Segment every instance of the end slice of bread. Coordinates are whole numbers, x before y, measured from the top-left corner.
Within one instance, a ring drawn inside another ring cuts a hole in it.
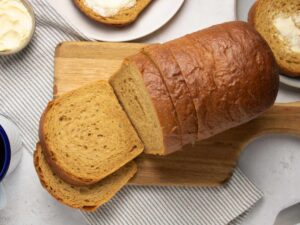
[[[34,163],[36,171],[39,177],[41,183],[46,190],[55,198],[62,203],[71,207],[80,209],[88,211],[94,211],[100,206],[108,201],[133,177],[137,170],[137,166],[133,161],[129,163],[122,167],[114,173],[109,176],[101,181],[95,184],[88,186],[74,186],[69,184],[65,182],[58,176],[53,172],[47,163],[40,144],[37,144],[36,150],[34,153]]]
[[[125,59],[120,70],[111,77],[110,82],[114,89],[119,100],[122,104],[129,117],[145,145],[145,153],[163,155],[182,149],[181,134],[174,107],[171,100],[168,92],[163,82],[158,69],[156,67],[146,55],[140,53],[126,59]]]
[[[151,2],[151,0],[136,0],[136,3],[134,7],[122,10],[115,15],[111,17],[104,17],[100,15],[92,9],[87,6],[85,2],[85,0],[73,0],[78,9],[84,14],[91,19],[97,22],[109,25],[118,26],[120,27],[128,25],[134,22],[138,17]]]
[[[111,87],[107,81],[97,81],[65,94],[57,98],[49,103],[41,119],[40,126],[40,141],[45,153],[46,159],[54,172],[67,182],[76,185],[86,185],[95,183],[114,172],[140,154],[143,150],[143,145],[125,113],[121,107]]]
[[[282,73],[289,76],[296,77],[300,76],[300,0],[257,0],[250,10],[248,16],[248,20],[263,37],[267,41],[273,52],[277,63]]]

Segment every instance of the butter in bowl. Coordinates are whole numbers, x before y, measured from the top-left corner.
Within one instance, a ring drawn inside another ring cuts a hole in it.
[[[28,45],[32,38],[35,30],[35,18],[32,6],[27,1],[23,0],[1,0],[0,3],[0,55],[10,55],[18,52],[24,49]]]

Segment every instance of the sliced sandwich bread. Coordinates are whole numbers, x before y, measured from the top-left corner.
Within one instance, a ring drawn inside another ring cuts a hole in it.
[[[95,184],[87,186],[77,186],[71,185],[65,182],[58,176],[52,171],[45,159],[45,157],[40,144],[37,144],[36,150],[34,153],[34,163],[36,171],[39,177],[41,183],[46,190],[56,199],[62,203],[71,207],[80,209],[88,211],[94,211],[100,206],[108,201],[133,177],[137,170],[136,164],[132,161],[125,165],[109,176],[105,178],[99,182]]]
[[[88,4],[86,0],[73,0],[78,9],[84,14],[91,19],[97,22],[104,24],[116,26],[120,26],[120,27],[128,25],[134,22],[138,17],[151,2],[151,0],[136,0],[136,2],[134,6],[133,7],[121,9],[116,15],[111,16],[107,16],[101,15],[94,9]]]
[[[165,44],[159,44],[155,45],[151,45],[144,48],[143,51],[153,62],[159,70],[162,78],[167,89],[170,95],[171,99],[176,111],[179,123],[181,130],[183,146],[184,145],[196,142],[197,137],[198,125],[196,112],[194,103],[193,102],[188,88],[183,76],[180,68],[178,64],[174,58],[171,51],[167,47]]]
[[[267,109],[274,103],[278,90],[278,73],[273,54],[267,43],[262,38],[250,25],[244,22],[234,21],[213,26],[167,43],[147,46],[135,56],[130,57],[130,59],[139,58],[143,55],[142,66],[138,67],[138,63],[128,63],[128,59],[124,61],[122,68],[110,81],[120,101],[145,144],[146,153],[163,155],[174,152],[176,148],[168,152],[168,146],[164,145],[167,135],[173,132],[164,132],[167,116],[160,116],[158,112],[167,104],[160,102],[161,87],[165,88],[175,109],[175,113],[182,138],[182,146],[200,140],[208,138],[221,132],[246,122],[256,117]],[[165,113],[173,117],[169,104]],[[153,127],[146,128],[145,123]],[[151,148],[146,147],[153,143]],[[177,123],[172,123],[171,128]]]
[[[300,77],[300,0],[258,0],[252,7],[250,11],[249,10],[248,20],[270,45],[282,74],[294,77]]]
[[[65,94],[50,102],[44,112],[40,122],[40,140],[47,161],[55,173],[68,183],[76,185],[87,185],[96,183],[120,168],[140,154],[143,150],[143,145],[131,124],[126,114],[122,109],[111,87],[107,81],[98,81]]]
[[[161,77],[160,72],[147,56],[141,53],[125,59],[120,70],[111,77],[110,82],[113,87],[115,92],[142,140],[145,145],[145,153],[154,154],[167,154],[178,150],[182,148],[181,138],[181,134],[174,106],[173,105],[168,92]]]
[[[197,59],[199,58],[197,50],[195,48],[188,38],[182,36],[182,38],[170,41],[165,44],[167,48],[169,48],[178,64],[182,73],[184,79],[191,95],[192,100],[194,104],[197,116],[198,131],[197,138],[199,141],[209,136],[208,130],[205,128],[207,124],[203,119],[205,115],[205,110],[202,110],[205,106],[200,95],[199,94],[202,90],[203,80],[201,80],[199,74],[201,70],[201,65],[199,65]]]

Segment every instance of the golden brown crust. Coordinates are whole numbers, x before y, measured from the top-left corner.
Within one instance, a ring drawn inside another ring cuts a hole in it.
[[[189,144],[195,142],[197,138],[197,134],[198,126],[196,112],[191,96],[181,71],[171,52],[164,44],[162,45],[151,45],[144,48],[143,52],[152,60],[159,70],[162,78],[167,89],[170,95],[171,99],[176,111],[180,127],[181,128],[182,140],[183,145]]]
[[[34,152],[34,163],[35,169],[37,173],[41,184],[47,190],[50,195],[63,204],[73,208],[88,211],[94,211],[100,206],[106,202],[115,195],[118,190],[124,186],[127,181],[132,178],[137,171],[137,166],[133,161],[127,164],[126,167],[120,169],[120,171],[117,171],[115,175],[120,177],[121,176],[124,178],[120,179],[116,179],[121,183],[116,183],[120,186],[113,187],[113,190],[109,190],[109,180],[107,180],[101,183],[101,182],[95,185],[89,186],[90,190],[94,189],[98,189],[99,193],[99,199],[92,203],[89,199],[85,199],[84,202],[75,198],[82,193],[78,190],[82,186],[73,186],[69,184],[65,183],[63,187],[56,187],[62,185],[65,181],[60,180],[55,173],[51,172],[51,169],[48,173],[46,167],[51,168],[46,162],[42,160],[44,151],[42,151],[40,143],[36,143],[36,149]],[[73,196],[68,196],[72,199],[65,198],[60,191],[61,188],[66,188],[70,191],[73,189],[77,189],[77,193]],[[113,185],[114,175],[108,178]],[[108,193],[101,195],[103,191]],[[55,191],[55,187],[57,190]]]
[[[284,75],[286,75],[290,77],[294,77],[296,78],[300,77],[300,72],[296,72],[295,70],[292,70],[287,67],[285,67],[278,65],[279,67],[280,73]]]
[[[279,79],[275,60],[271,50],[262,37],[250,26],[246,23],[237,21],[214,26],[186,36],[198,52],[198,57],[194,57],[198,60],[200,70],[197,76],[199,87],[199,99],[202,99],[199,110],[204,110],[202,124],[208,124],[203,130],[209,133],[211,136],[230,128],[246,122],[256,117],[263,112],[273,104],[277,95]]]
[[[126,26],[134,22],[137,18],[151,2],[151,0],[137,0],[137,2],[135,6],[129,9],[122,10],[116,15],[112,17],[103,17],[96,13],[91,9],[85,5],[84,0],[73,0],[74,3],[77,8],[85,15],[91,19],[95,21],[103,24],[115,26],[120,27]]]
[[[200,109],[199,103],[202,99],[199,99],[198,88],[199,86],[197,76],[199,72],[198,64],[196,59],[197,55],[195,53],[195,49],[186,37],[182,37],[182,38],[167,42],[165,45],[169,48],[178,64],[182,72],[183,77],[186,83],[188,88],[195,107],[195,109],[197,116],[197,122],[198,126],[197,131],[197,139],[201,139],[205,138],[202,130],[204,126],[201,122],[202,113]]]
[[[168,154],[178,150],[182,148],[181,134],[178,121],[177,120],[176,114],[174,106],[171,101],[170,96],[164,84],[160,74],[158,70],[148,57],[142,53],[138,53],[138,54],[128,58],[125,60],[129,63],[133,63],[136,65],[143,77],[144,83],[146,87],[151,99],[155,109],[156,109],[157,115],[161,125],[161,129],[163,130],[165,151],[164,154]]]
[[[36,150],[35,149],[33,157],[35,169],[38,175],[41,184],[47,191],[49,188],[45,180],[44,176],[40,167],[39,164],[40,159],[38,155],[38,151]],[[58,201],[63,204],[68,206],[72,208],[85,210],[86,211],[94,211],[99,207],[97,206],[85,206],[78,208],[78,207],[71,204],[70,204],[57,195],[52,191],[48,191],[48,193]],[[36,145],[36,149],[40,148],[39,147],[40,143],[37,143]]]

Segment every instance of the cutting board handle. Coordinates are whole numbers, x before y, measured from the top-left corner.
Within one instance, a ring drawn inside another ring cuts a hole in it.
[[[247,130],[242,137],[244,144],[248,143],[252,140],[258,137],[268,134],[272,134],[276,133],[293,135],[300,137],[300,102],[293,102],[291,103],[286,103],[276,104],[266,112],[256,119],[242,126],[244,126]]]
[[[139,170],[136,176],[130,182],[134,184],[145,185],[178,185],[201,186],[213,186],[220,185],[229,180],[237,164],[240,154],[250,142],[257,138],[267,134],[278,133],[300,136],[300,102],[292,102],[294,103],[276,104],[260,116],[252,121],[219,134],[206,140],[198,142],[194,145],[186,146],[183,151],[177,152],[168,156],[158,157],[160,156],[142,155],[137,159]]]

